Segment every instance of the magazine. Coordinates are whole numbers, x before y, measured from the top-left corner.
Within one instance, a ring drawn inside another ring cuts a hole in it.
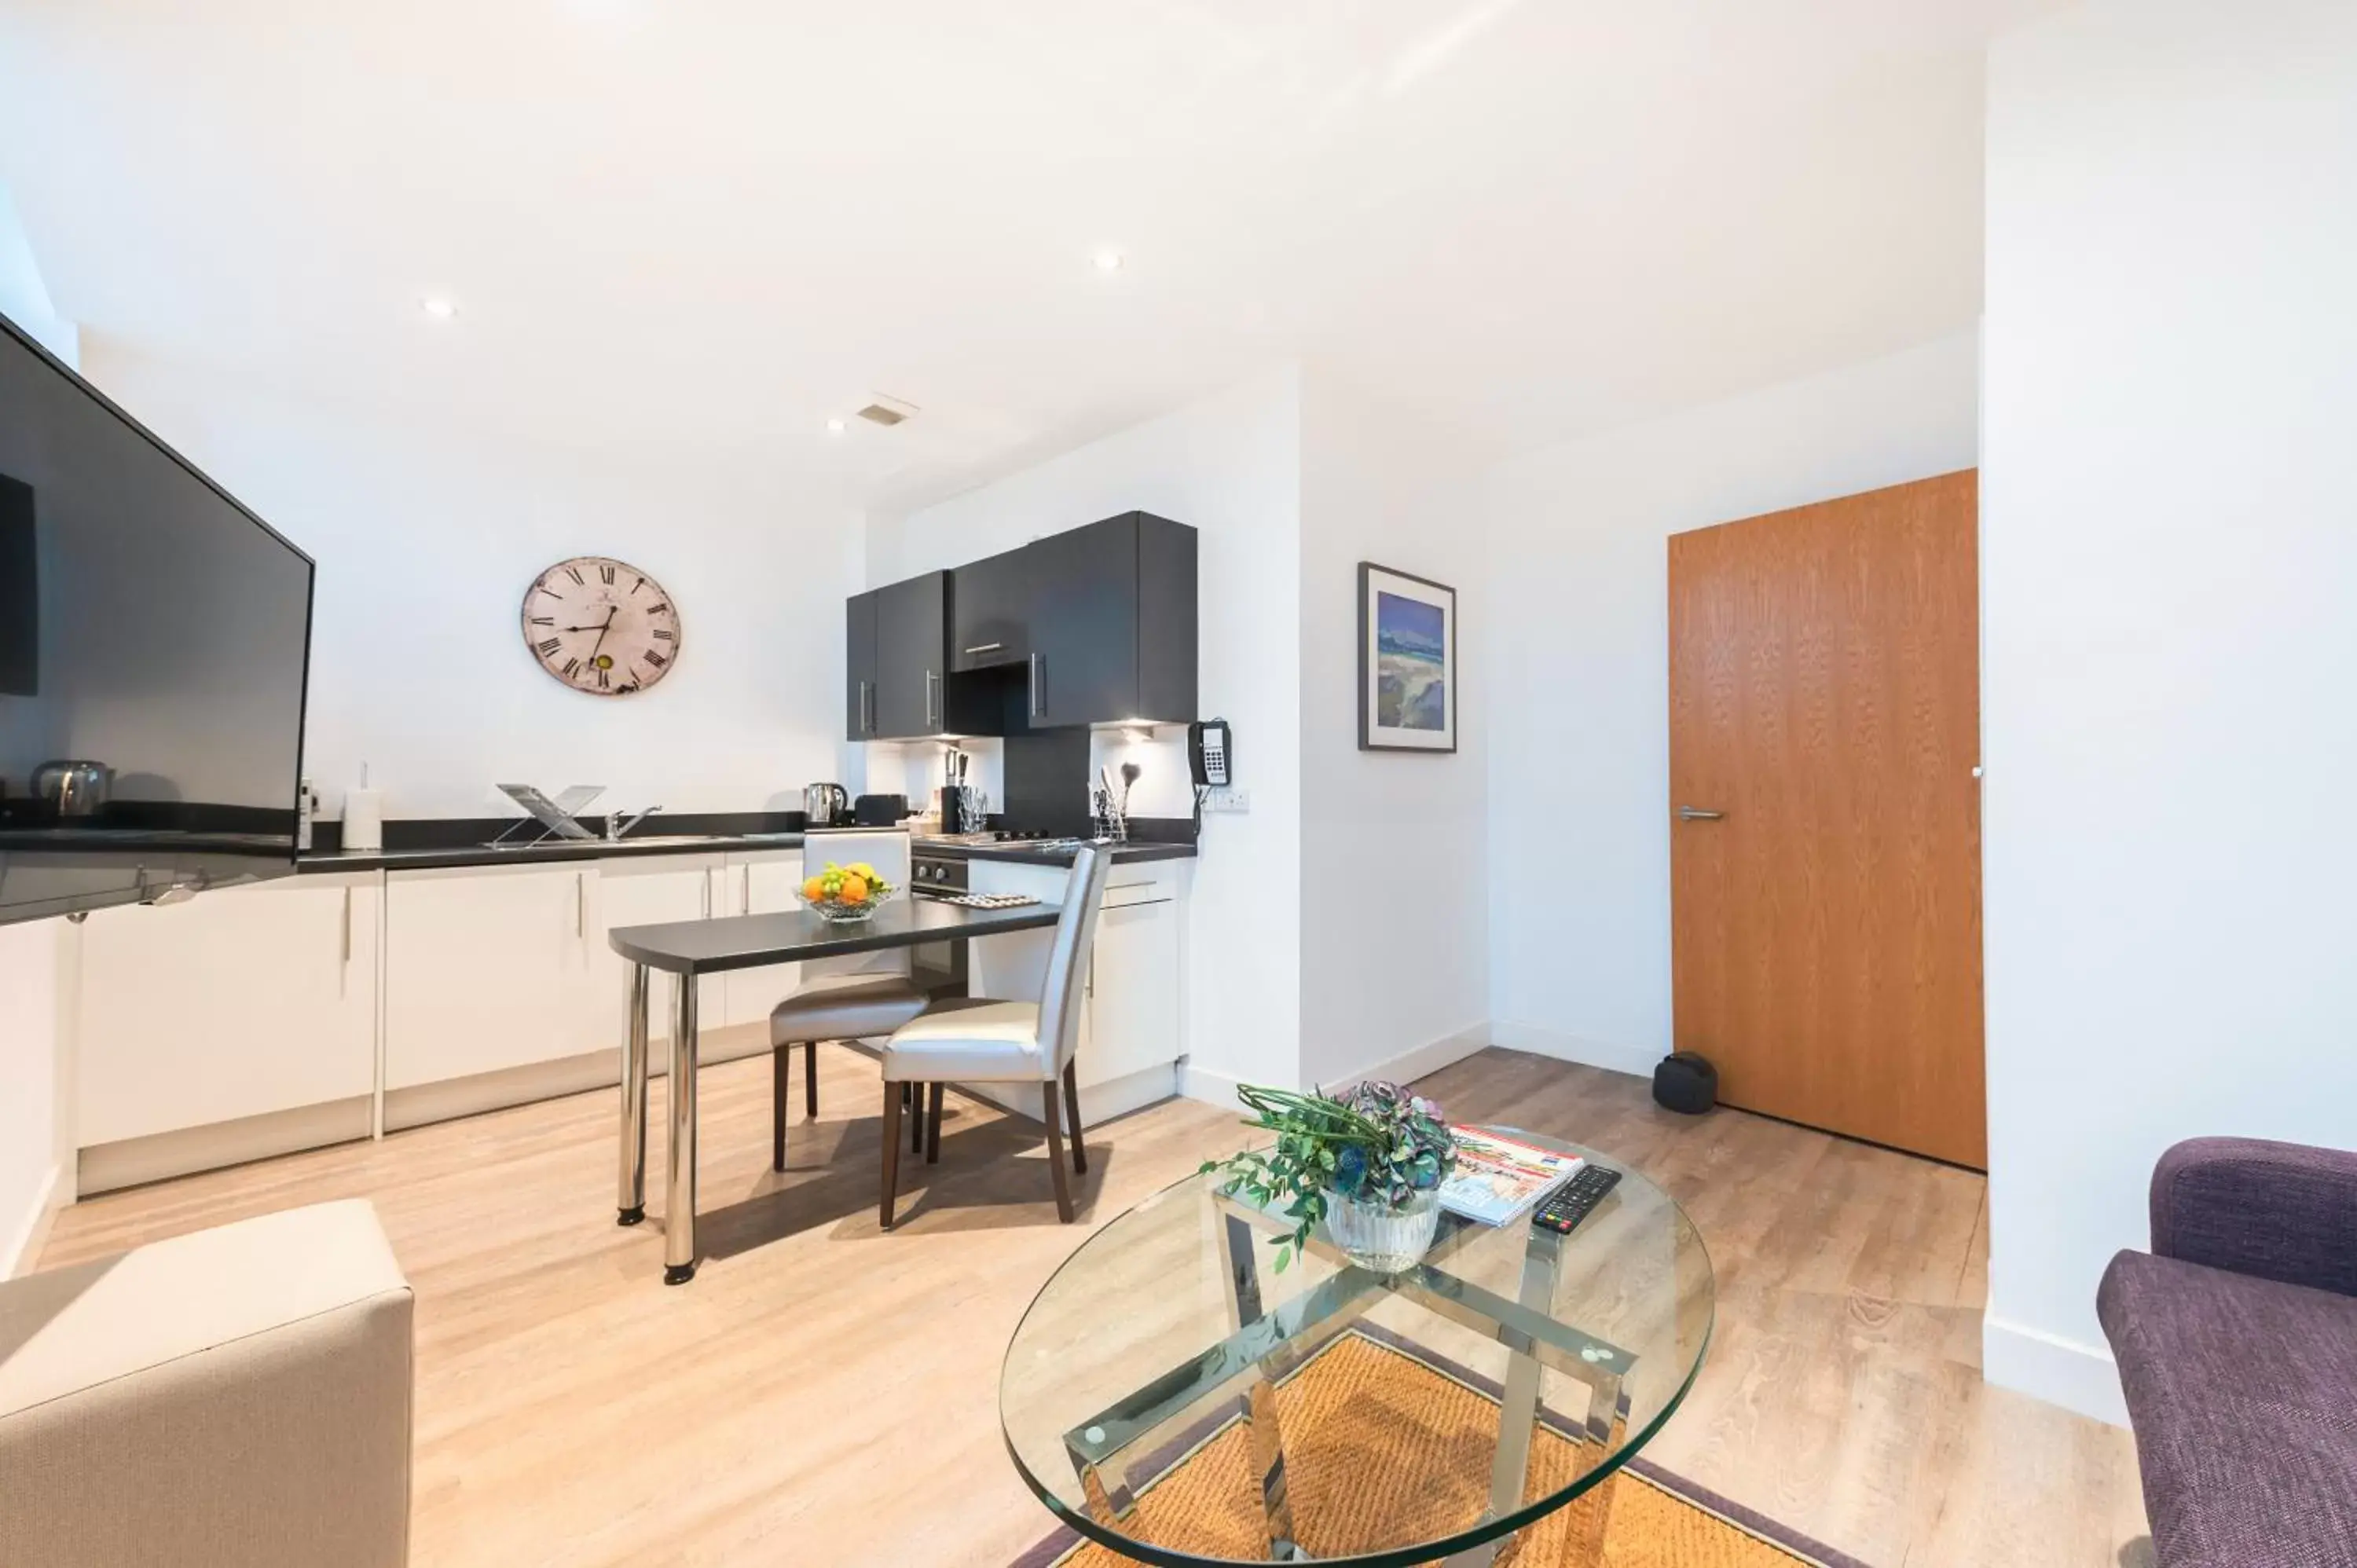
[[[1442,1207],[1465,1218],[1493,1226],[1504,1225],[1522,1214],[1585,1165],[1579,1156],[1559,1154],[1484,1130],[1452,1124],[1449,1130],[1458,1147],[1458,1164],[1438,1190]]]

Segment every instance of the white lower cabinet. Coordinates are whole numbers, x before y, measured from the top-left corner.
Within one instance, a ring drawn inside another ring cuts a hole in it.
[[[1110,1081],[1149,1068],[1171,1064],[1180,1056],[1179,904],[1165,900],[1103,908],[1100,915],[1088,987],[1090,1070],[1096,1081]]]
[[[732,853],[718,878],[719,894],[715,904],[715,914],[758,914],[784,912],[800,907],[799,888],[802,879],[802,857],[800,849]],[[771,1010],[795,990],[800,982],[801,965],[784,964],[729,972],[720,977],[726,983],[722,1016],[728,1025],[765,1024]]]
[[[393,1098],[404,1090],[544,1063],[618,1044],[619,1000],[608,1008],[596,960],[604,937],[596,923],[595,863],[393,872],[386,878],[384,1071],[388,1124],[405,1124],[448,1112],[439,1105],[395,1113]]]
[[[81,1190],[87,1193],[371,1133],[375,1079],[382,886],[376,873],[302,876],[210,893],[178,906],[112,908],[92,914],[82,932],[76,1112]]]
[[[1085,1119],[1092,1122],[1173,1092],[1173,1067],[1183,1050],[1184,907],[1176,863],[1115,865],[1108,882],[1084,984],[1075,1069]],[[1038,999],[1054,932],[1043,930],[982,939],[971,944],[970,989],[974,994],[1020,1000]],[[1069,873],[1062,869],[978,859],[969,865],[969,885],[974,892],[1025,894],[1060,904]],[[1092,1101],[1086,1090],[1112,1085],[1114,1096]]]
[[[391,872],[310,873],[205,895],[178,907],[108,909],[91,916],[81,946],[76,1108],[80,1190],[92,1192],[614,1083],[630,971],[606,940],[617,927],[788,910],[800,905],[801,852],[778,849]],[[1101,917],[1082,1004],[1077,1075],[1092,1122],[1169,1093],[1184,1036],[1184,872],[1164,864],[1115,867]],[[699,1026],[706,1062],[765,1051],[767,1014],[798,983],[798,965],[711,976],[699,983]],[[987,938],[970,945],[971,988],[976,994],[1036,999],[1052,932]],[[974,891],[1020,892],[1060,903],[1068,876],[1062,868],[976,860],[970,870]],[[651,1068],[665,1069],[671,981],[657,973],[651,988]]]
[[[613,859],[598,864],[593,884],[591,968],[597,977],[597,1023],[592,1035],[576,1045],[576,1052],[619,1046],[626,1025],[630,963],[613,951],[607,934],[617,928],[704,919],[723,911],[714,886],[725,868],[722,855],[660,855]],[[671,1036],[672,983],[668,974],[650,974],[650,1042],[666,1046]],[[714,975],[698,982],[699,1038],[725,1023],[725,976]],[[659,1071],[666,1066],[659,1051],[652,1061]]]

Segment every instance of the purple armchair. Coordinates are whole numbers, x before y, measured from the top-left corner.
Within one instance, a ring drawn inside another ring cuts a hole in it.
[[[2117,1360],[2134,1431],[2159,1568],[2312,1568],[2357,1563],[2357,1155],[2252,1140],[2202,1138],[2176,1145],[2157,1165],[2150,1188],[2152,1253],[2120,1252],[2099,1286],[2098,1312]]]

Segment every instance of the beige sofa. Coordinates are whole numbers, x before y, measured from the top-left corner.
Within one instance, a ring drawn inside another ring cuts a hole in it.
[[[0,1561],[54,1568],[384,1568],[406,1563],[411,1481],[412,1298],[370,1204],[352,1200],[286,1211],[153,1244],[121,1255],[0,1283]]]

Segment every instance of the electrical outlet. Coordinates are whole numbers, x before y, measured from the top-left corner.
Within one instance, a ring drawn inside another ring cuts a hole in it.
[[[1207,793],[1204,809],[1208,812],[1248,813],[1251,808],[1249,791],[1242,788],[1211,788]]]

